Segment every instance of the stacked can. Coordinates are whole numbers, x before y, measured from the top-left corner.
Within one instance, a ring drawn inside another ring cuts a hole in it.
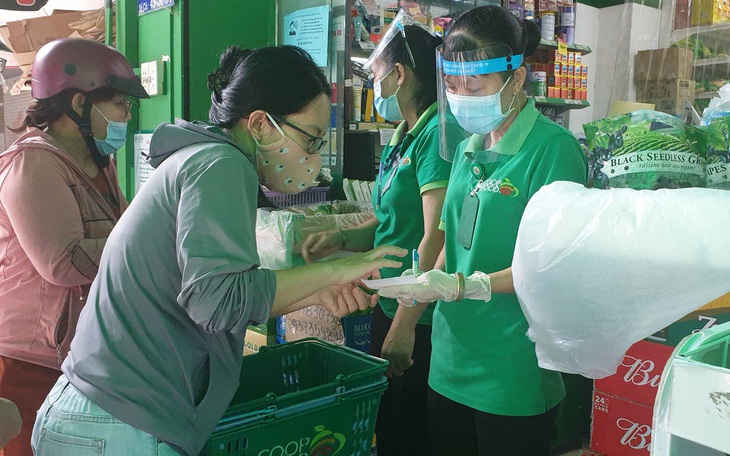
[[[538,97],[542,95],[545,89],[547,98],[557,98],[577,100],[587,100],[587,77],[588,67],[582,63],[582,53],[578,51],[570,51],[563,55],[556,49],[550,50],[538,50],[529,60],[528,89],[531,95]]]
[[[552,11],[547,11],[543,12],[540,12],[540,19],[541,39],[551,41],[555,40],[556,13]]]
[[[556,29],[556,33],[557,37],[567,43],[574,43],[575,41],[574,37],[575,29],[575,6],[562,6],[560,12],[560,25]]]
[[[547,96],[547,71],[532,71],[529,75],[530,87],[531,95],[536,97],[541,96]]]

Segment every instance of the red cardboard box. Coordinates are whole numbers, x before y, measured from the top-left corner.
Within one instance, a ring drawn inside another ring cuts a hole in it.
[[[671,346],[654,343],[642,340],[631,346],[627,351],[615,374],[602,379],[596,379],[594,383],[595,390],[641,404],[649,406],[654,405],[658,385],[665,365],[673,350]]]
[[[651,407],[608,395],[594,390],[593,399],[591,440],[590,448],[607,456],[649,456],[649,447],[651,442],[652,428],[652,415],[653,411]]]

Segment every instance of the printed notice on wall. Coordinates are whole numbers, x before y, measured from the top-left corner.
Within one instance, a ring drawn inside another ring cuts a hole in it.
[[[306,50],[320,67],[326,67],[328,63],[329,12],[329,5],[320,6],[302,9],[283,16],[283,43],[286,45],[294,45]]]
[[[134,170],[135,180],[134,193],[136,194],[144,183],[147,181],[154,168],[146,161],[146,157],[149,151],[150,141],[153,133],[140,133],[134,135],[134,155],[135,163]]]

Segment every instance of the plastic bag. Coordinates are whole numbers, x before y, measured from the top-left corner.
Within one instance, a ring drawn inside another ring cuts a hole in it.
[[[630,188],[638,190],[644,189],[705,187],[704,150],[700,147],[706,135],[702,130],[683,123],[680,119],[664,113],[647,110],[640,110],[617,116],[598,120],[583,125],[587,141],[589,168],[589,176],[598,188]]]
[[[315,232],[354,227],[374,216],[370,202],[334,201],[290,207],[283,209],[260,208],[257,212],[257,224],[256,228],[257,248],[262,267],[272,269],[285,269],[305,264],[301,254],[301,244],[308,235]]]
[[[256,229],[257,249],[262,267],[272,269],[286,269],[305,264],[301,251],[301,244],[308,235],[315,232],[354,227],[375,216],[370,202],[334,201],[287,207],[283,209],[260,208],[257,212],[257,225]],[[334,343],[346,344],[342,321],[324,307],[312,305],[286,315],[284,337],[286,341],[292,341],[307,337],[317,337]],[[352,252],[338,252],[323,260],[350,254]]]
[[[718,90],[718,96],[711,99],[707,108],[704,109],[702,115],[702,121],[701,125],[709,125],[713,118],[730,116],[730,84],[726,84]]]
[[[704,145],[706,157],[705,166],[707,180],[706,184],[707,188],[713,188],[730,190],[730,111],[727,116],[720,116],[714,117],[710,120],[708,125],[701,127],[706,133],[706,140]]]
[[[730,290],[730,192],[699,188],[647,191],[624,189],[598,190],[567,182],[555,182],[539,190],[529,201],[520,224],[512,267],[516,293],[529,325],[528,336],[535,344],[539,365],[544,368],[596,378],[600,378],[613,374],[627,349],[634,343],[654,333]]]

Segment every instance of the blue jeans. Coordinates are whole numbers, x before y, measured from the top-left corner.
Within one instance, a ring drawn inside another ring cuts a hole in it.
[[[127,456],[131,455],[148,456],[178,456],[178,453],[162,441],[115,418],[92,402],[69,382],[65,375],[61,375],[38,411],[32,435],[32,445],[35,456]]]

